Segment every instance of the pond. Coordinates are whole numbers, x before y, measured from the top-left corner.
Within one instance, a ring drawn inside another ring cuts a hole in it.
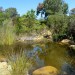
[[[66,46],[62,46],[57,43],[45,42],[39,42],[39,43],[31,41],[28,41],[24,43],[18,42],[16,43],[11,46],[0,46],[0,55],[4,56],[10,58],[8,57],[14,56],[15,59],[15,55],[19,54],[20,52],[24,51],[27,57],[31,59],[33,63],[33,70],[43,66],[53,66],[60,70],[62,66],[65,62],[70,63],[71,63],[71,61],[73,58],[69,55],[70,53]]]

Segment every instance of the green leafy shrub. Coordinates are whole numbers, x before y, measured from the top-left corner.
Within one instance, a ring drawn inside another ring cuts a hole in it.
[[[56,38],[57,39],[59,35],[62,35],[67,34],[68,24],[68,17],[65,15],[51,15],[48,17],[47,24],[48,28],[49,27],[53,34],[54,38]]]

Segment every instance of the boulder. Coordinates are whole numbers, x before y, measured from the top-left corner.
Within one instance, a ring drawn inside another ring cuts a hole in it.
[[[44,38],[51,39],[53,42],[52,35],[51,31],[47,30],[49,31],[42,32],[44,33],[42,34]]]
[[[60,43],[60,44],[69,45],[71,42],[71,40],[67,39],[63,39]]]
[[[47,66],[40,68],[32,72],[34,73],[31,75],[57,75],[58,73],[58,71],[55,67],[51,66]]]
[[[74,51],[75,49],[75,45],[70,45],[69,48],[73,49]]]
[[[0,75],[11,75],[12,68],[11,65],[8,64],[8,59],[5,57],[1,55],[0,56]]]
[[[11,65],[7,65],[9,64],[6,62],[0,62],[0,75],[11,75],[11,71],[12,71]]]

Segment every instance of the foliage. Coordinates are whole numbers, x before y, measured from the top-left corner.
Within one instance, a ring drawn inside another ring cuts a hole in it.
[[[5,15],[3,11],[0,11],[0,25],[2,25],[4,20],[6,19]]]
[[[15,31],[18,36],[23,30],[23,28],[21,24],[20,17],[16,17],[13,22],[15,27]]]
[[[75,15],[75,8],[74,8],[70,10],[70,15]]]
[[[35,11],[31,10],[32,11],[28,11],[27,14],[26,14],[21,17],[22,25],[27,26],[25,27],[31,28],[35,23],[36,16],[35,15]]]
[[[0,39],[0,44],[3,45],[9,45],[13,44],[13,43],[15,40],[15,34],[14,29],[12,25],[12,20],[5,20],[3,23],[3,24],[0,29],[0,36],[1,34]]]
[[[41,14],[45,14],[45,17],[49,16],[47,15],[52,15],[58,13],[62,14],[60,13],[65,14],[66,14],[68,9],[68,5],[62,0],[44,0],[44,2],[43,3],[38,5],[37,10],[37,16],[41,11]]]
[[[47,20],[47,24],[51,31],[52,31],[54,37],[55,36],[62,35],[66,33],[68,26],[68,17],[65,15],[50,15]]]
[[[68,29],[68,33],[71,38],[72,36],[74,41],[75,39],[75,15],[71,15],[70,17],[69,15],[69,24]]]
[[[34,31],[35,32],[36,32],[40,29],[42,28],[39,28],[43,26],[39,23],[41,22],[36,19],[35,11],[31,10],[32,11],[28,11],[26,14],[19,18],[19,22],[21,22],[19,24],[21,25],[20,29],[21,27],[21,32],[26,33],[30,33]]]
[[[16,31],[16,34],[18,34],[18,35],[22,33],[24,34],[28,33],[26,34],[38,34],[36,33],[40,34],[44,31],[42,30],[46,30],[48,29],[53,33],[53,37],[55,38],[59,38],[57,37],[67,35],[70,37],[72,33],[73,38],[74,37],[75,27],[75,17],[74,15],[75,11],[74,7],[70,12],[71,14],[68,16],[66,15],[68,11],[68,5],[62,0],[44,0],[43,3],[39,3],[38,7],[37,8],[37,16],[40,12],[42,17],[42,14],[44,14],[46,19],[41,19],[37,20],[36,18],[37,18],[35,14],[35,11],[33,10],[28,11],[27,13],[22,16],[19,16],[17,11],[16,8],[8,8],[4,10],[2,9],[4,8],[0,7],[0,31],[1,33],[0,34],[3,36],[0,36],[1,40],[4,40],[2,41],[4,42],[0,41],[0,43],[5,44],[5,43],[7,44],[11,44],[14,40],[14,37],[11,36],[16,36],[14,35]],[[5,20],[7,19],[12,19],[9,21]],[[3,38],[6,37],[8,38]],[[14,30],[15,28],[15,32]],[[11,41],[12,39],[13,41]],[[10,41],[11,43],[9,43]],[[11,40],[10,38],[11,37]]]
[[[7,8],[6,10],[5,8],[5,13],[8,18],[12,18],[18,15],[16,8]]]

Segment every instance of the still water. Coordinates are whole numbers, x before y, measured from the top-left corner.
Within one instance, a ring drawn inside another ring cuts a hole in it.
[[[0,55],[4,56],[10,58],[8,57],[14,56],[14,57],[21,52],[24,51],[27,57],[32,60],[33,64],[34,69],[35,68],[38,68],[44,66],[53,66],[60,70],[62,66],[65,62],[71,64],[71,62],[73,59],[74,55],[73,58],[71,55],[70,57],[70,52],[67,48],[66,46],[62,46],[57,43],[44,42],[36,43],[38,42],[28,41],[24,43],[18,42],[16,43],[11,46],[0,46]]]

